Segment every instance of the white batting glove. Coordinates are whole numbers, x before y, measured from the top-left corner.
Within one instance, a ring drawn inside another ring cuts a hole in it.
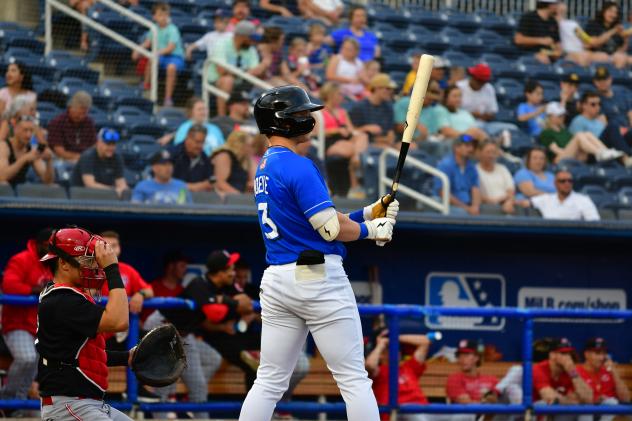
[[[391,202],[388,206],[385,213],[382,201],[386,202],[390,201],[390,196],[391,195],[387,194],[372,204],[367,206],[363,208],[363,216],[365,221],[370,221],[377,218],[382,217],[390,218],[395,220],[398,214],[399,210],[399,203],[396,199]]]
[[[364,221],[368,231],[367,239],[374,240],[380,243],[386,243],[392,240],[393,227],[395,223],[395,220],[390,218],[378,218],[371,221]]]

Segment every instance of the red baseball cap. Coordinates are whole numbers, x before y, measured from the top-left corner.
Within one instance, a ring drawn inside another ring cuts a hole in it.
[[[467,69],[469,74],[473,77],[481,82],[488,82],[491,78],[492,74],[491,69],[486,63],[480,63]]]

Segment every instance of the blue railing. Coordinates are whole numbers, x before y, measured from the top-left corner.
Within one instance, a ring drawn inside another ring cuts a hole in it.
[[[532,350],[534,319],[540,318],[611,319],[632,319],[632,310],[603,311],[530,309],[516,308],[455,308],[403,305],[359,305],[360,314],[366,316],[383,314],[387,316],[387,322],[389,333],[389,366],[396,368],[399,364],[399,320],[404,317],[451,316],[493,316],[522,319],[524,323],[522,350],[523,372],[523,404],[458,404],[398,405],[398,370],[389,370],[389,404],[379,408],[383,413],[396,409],[402,413],[484,413],[515,414],[530,411],[539,414],[632,414],[632,405],[534,405],[532,393]],[[111,402],[111,405],[121,410],[129,410],[135,407],[143,411],[199,411],[230,412],[239,411],[242,402],[217,401],[202,403],[167,403],[151,404],[137,403],[137,379],[128,368],[127,382],[128,402]],[[278,404],[277,408],[284,411],[312,413],[320,412],[341,413],[345,411],[345,403],[321,403],[293,401]],[[192,309],[196,306],[192,301],[175,298],[154,298],[145,301],[144,307],[153,309],[168,308],[187,308]],[[27,306],[37,304],[37,296],[0,295],[0,304]],[[38,409],[40,405],[37,400],[0,400],[0,409]],[[128,344],[130,348],[138,342],[140,326],[138,314],[130,314]]]

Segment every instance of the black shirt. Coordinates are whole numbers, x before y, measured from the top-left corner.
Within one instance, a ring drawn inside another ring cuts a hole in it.
[[[14,187],[18,184],[26,183],[26,176],[31,164],[25,164],[15,175],[12,179],[7,181]],[[13,147],[9,139],[5,139],[6,144],[9,149],[9,154],[8,161],[9,165],[14,164],[17,160]],[[32,146],[28,145],[26,153],[30,152]]]
[[[605,43],[599,47],[592,48],[593,51],[599,51],[604,52],[608,54],[614,54],[617,50],[623,46],[624,42],[623,38],[620,35],[616,34]],[[603,24],[595,20],[591,20],[586,26],[585,30],[588,35],[597,37],[608,31],[611,28],[606,28]]]
[[[71,182],[73,186],[84,186],[82,175],[93,175],[96,182],[110,186],[115,186],[115,181],[120,178],[123,178],[123,159],[117,152],[110,158],[103,158],[99,157],[95,147],[92,147],[82,153],[78,161],[73,170]]]
[[[537,13],[536,11],[531,11],[522,15],[518,27],[517,32],[525,36],[532,37],[551,37],[556,42],[560,42],[559,33],[559,29],[557,21],[552,17],[547,20],[542,19]],[[538,51],[544,47],[539,45],[529,47],[521,46],[521,50],[534,51]]]
[[[193,159],[186,153],[184,142],[174,148],[172,152],[173,162],[174,168],[173,177],[188,183],[193,183],[208,180],[213,174],[213,168],[209,158],[203,151],[197,158]]]
[[[213,154],[212,158],[217,155],[221,153],[227,153],[231,161],[230,174],[227,181],[232,187],[241,192],[245,192],[248,180],[248,172],[244,169],[234,153],[231,151],[226,149],[222,149],[217,151]]]

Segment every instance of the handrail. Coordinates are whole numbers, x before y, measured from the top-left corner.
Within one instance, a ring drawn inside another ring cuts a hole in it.
[[[54,8],[74,18],[95,30],[107,36],[149,59],[151,66],[151,82],[150,99],[155,103],[158,98],[158,29],[156,24],[140,15],[129,10],[117,4],[110,0],[97,0],[132,20],[148,28],[152,34],[152,46],[151,51],[117,33],[91,18],[80,13],[57,0],[46,0],[45,7],[45,54],[49,54],[52,49],[52,9]]]
[[[274,86],[263,80],[244,71],[238,67],[215,58],[209,57],[204,62],[202,73],[202,96],[203,100],[207,105],[209,102],[209,92],[228,100],[229,94],[210,83],[207,78],[208,70],[211,64],[221,67],[240,78],[247,81],[253,85],[266,90],[273,88]],[[321,160],[325,160],[325,135],[324,120],[321,111],[317,111],[312,113],[316,120],[318,129],[316,146],[318,151],[318,156]]]
[[[414,167],[441,179],[442,183],[442,189],[441,202],[436,201],[430,197],[399,183],[399,191],[404,194],[440,212],[446,216],[449,212],[450,206],[449,202],[450,194],[450,182],[446,174],[432,166],[411,156],[407,156],[405,165],[410,165]],[[390,148],[385,148],[380,155],[378,171],[379,171],[379,193],[380,197],[386,194],[386,188],[391,186],[393,181],[386,173],[386,159],[388,155],[398,158],[399,154],[397,150]]]
[[[531,411],[536,414],[632,414],[632,405],[534,405],[532,395],[532,372],[531,367],[534,320],[540,318],[632,319],[632,310],[557,310],[501,307],[495,308],[471,308],[388,304],[379,306],[373,305],[358,305],[359,311],[362,316],[382,314],[386,315],[389,334],[389,366],[396,367],[399,363],[399,319],[402,317],[438,315],[461,316],[498,316],[525,320],[522,348],[523,372],[523,402],[519,404],[504,405],[498,404],[476,404],[468,405],[448,404],[436,404],[422,405],[398,403],[398,370],[389,370],[389,404],[380,407],[380,412],[398,411],[404,413],[525,413]],[[242,402],[225,401],[221,402],[138,404],[137,408],[144,411],[213,411],[222,412],[239,410]],[[343,412],[345,408],[344,403],[321,403],[293,401],[289,403],[280,403],[276,406],[281,410],[312,412]],[[152,298],[144,302],[144,308],[196,308],[193,301],[176,298]],[[38,296],[5,295],[0,295],[0,304],[23,306],[37,305]],[[129,409],[136,402],[136,377],[128,370],[127,380],[128,402],[114,402],[113,406],[123,409]],[[31,400],[0,400],[0,408],[17,408],[36,409],[39,402]],[[128,349],[138,342],[139,322],[139,314],[130,314]]]

